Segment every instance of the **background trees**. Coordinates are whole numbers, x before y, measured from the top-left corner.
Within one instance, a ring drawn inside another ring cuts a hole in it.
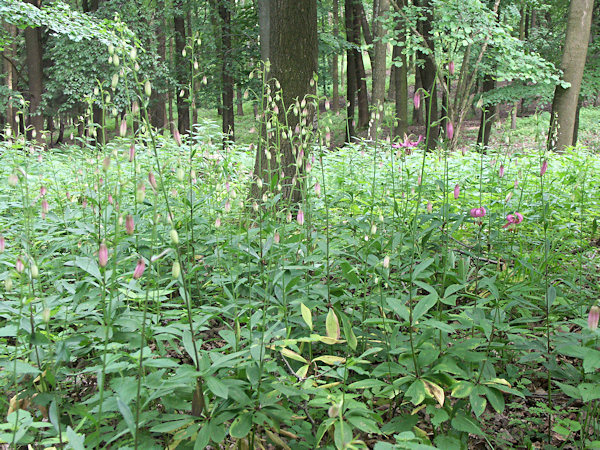
[[[573,101],[594,100],[600,91],[597,58],[584,58],[589,46],[591,56],[598,56],[598,7],[587,1],[571,4],[587,21],[580,30],[574,20],[567,21],[567,1],[544,5],[534,2],[485,1],[473,0],[457,3],[444,0],[397,1],[330,0],[319,3],[316,14],[319,63],[315,69],[319,81],[316,93],[333,101],[333,109],[346,102],[345,138],[366,136],[372,110],[380,110],[382,132],[401,139],[405,133],[430,134],[429,147],[433,148],[446,121],[451,120],[456,131],[452,144],[458,144],[464,121],[473,120],[480,122],[479,142],[485,145],[493,135],[492,120],[524,113],[530,104],[549,109],[555,88],[553,131],[557,127],[561,148],[575,140],[576,118],[558,126],[561,119],[573,116]],[[257,94],[258,80],[249,78],[250,72],[271,55],[270,28],[276,19],[269,13],[272,0],[154,0],[150,2],[106,0],[46,4],[36,0],[8,0],[2,7],[4,60],[0,95],[4,122],[17,131],[15,101],[21,97],[28,103],[21,126],[40,141],[69,135],[94,134],[87,124],[113,120],[134,108],[133,80],[121,77],[119,64],[108,60],[106,46],[109,41],[122,38],[124,25],[131,34],[126,38],[140,49],[139,76],[150,81],[153,87],[150,108],[152,124],[161,129],[169,123],[187,134],[198,119],[198,109],[219,111],[226,140],[235,140],[234,93],[238,92],[238,112],[243,113],[242,97],[247,88]],[[93,34],[73,21],[57,33],[56,23],[39,19],[53,14],[73,18],[79,7],[80,20],[86,20]],[[577,56],[577,77],[567,59],[561,62],[565,75],[561,80],[556,49],[566,38],[564,55]],[[422,89],[423,109],[412,109],[409,94]],[[113,27],[112,38],[80,40]],[[383,100],[386,87],[394,98],[394,114],[388,114],[392,107]],[[257,108],[262,105],[255,94],[246,97]],[[582,96],[574,95],[580,77]],[[116,87],[111,82],[115,73],[120,78]],[[569,96],[569,115],[563,105]],[[585,39],[584,30],[589,28],[591,39]],[[111,105],[105,105],[108,92]]]

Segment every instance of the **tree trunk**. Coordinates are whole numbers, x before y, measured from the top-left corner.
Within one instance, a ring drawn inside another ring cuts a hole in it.
[[[304,172],[304,164],[308,155],[300,153],[299,140],[306,140],[311,131],[314,113],[313,108],[309,105],[305,108],[300,107],[298,113],[302,115],[302,119],[292,111],[286,114],[286,108],[298,101],[302,101],[306,95],[315,93],[315,86],[311,86],[311,81],[318,68],[317,7],[317,0],[292,1],[286,0],[272,0],[270,12],[270,45],[271,77],[278,81],[281,87],[281,100],[278,117],[279,124],[287,124],[286,139],[281,136],[279,148],[267,148],[272,154],[272,158],[268,159],[263,145],[257,148],[254,173],[264,181],[262,189],[255,183],[252,187],[252,198],[260,199],[265,189],[280,183],[283,202],[299,203],[303,197],[300,182]],[[297,132],[296,126],[307,131],[307,136]]]
[[[395,66],[394,87],[394,93],[396,117],[396,125],[394,128],[394,137],[399,137],[402,139],[404,135],[408,133],[408,94],[407,73],[408,75],[407,59],[400,46],[394,46],[394,50],[393,57],[394,61],[400,60],[401,66]],[[400,33],[400,41],[404,41],[406,37],[404,31],[404,27],[398,26],[397,29]],[[402,0],[401,6],[403,6],[405,0]]]
[[[29,123],[35,132],[35,138],[39,143],[43,143],[42,133],[43,131],[43,116],[40,108],[43,90],[42,46],[41,39],[41,32],[39,28],[29,27],[25,29],[26,59],[29,79],[28,83],[29,89]],[[41,0],[25,0],[36,7],[41,7]],[[32,133],[28,133],[28,138],[33,138]]]
[[[186,32],[184,15],[182,9],[182,2],[178,1],[175,5],[174,16],[175,55],[174,55],[176,71],[176,79],[178,83],[179,92],[176,92],[177,104],[177,122],[178,129],[181,134],[185,134],[190,131],[189,110],[189,104],[187,100],[189,90],[188,83],[188,71],[189,65],[187,60],[183,57],[182,53],[186,45]],[[183,90],[183,96],[180,94]]]
[[[9,92],[11,92],[8,101],[6,111],[6,122],[10,127],[13,136],[16,136],[19,132],[17,123],[15,119],[15,110],[13,107],[13,103],[15,100],[11,93],[16,90],[18,78],[16,69],[14,65],[14,61],[16,54],[16,46],[14,39],[17,35],[17,30],[16,25],[5,23],[4,27],[7,34],[12,41],[11,43],[5,46],[4,53],[4,67],[6,75],[6,86]]]
[[[369,110],[368,93],[366,79],[366,74],[363,62],[363,57],[361,51],[356,50],[354,58],[356,75],[356,88],[358,103],[358,128],[366,128],[369,122]],[[359,4],[357,0],[353,0],[353,30],[354,44],[360,47],[360,34],[359,9],[362,4]]]
[[[152,96],[151,124],[158,129],[163,129],[167,127],[167,116],[166,105],[167,97],[166,92],[161,92],[157,89],[152,89]],[[166,49],[165,22],[162,16],[161,17],[155,31],[157,42],[157,53],[159,64],[166,64]],[[158,8],[160,12],[164,9],[164,1],[160,0],[158,3]]]
[[[333,104],[332,107],[333,111],[337,113],[339,109],[339,64],[338,55],[336,51],[332,56],[332,100]],[[339,0],[333,0],[333,34],[336,42],[339,36]]]
[[[373,36],[371,32],[369,24],[365,13],[364,6],[361,0],[355,0],[357,19],[358,19],[360,25],[356,27],[356,32],[358,37],[358,41],[360,44],[360,35],[361,29],[365,43],[368,47],[367,53],[368,53],[370,61],[372,65],[375,58],[373,42]],[[374,2],[374,8],[376,8],[376,4]]]
[[[263,63],[269,60],[270,56],[270,5],[272,0],[258,0],[259,35],[260,39],[260,46],[261,60]]]
[[[231,12],[228,0],[221,0],[218,8],[221,21],[221,40],[222,44],[221,48],[222,94],[222,130],[224,137],[224,146],[226,141],[234,141],[234,81],[232,76],[231,57],[232,48],[231,37]]]
[[[424,89],[427,93],[424,103],[425,107],[424,113],[425,117],[426,131],[429,135],[427,150],[433,150],[437,144],[439,133],[439,127],[435,124],[438,119],[438,113],[435,65],[429,56],[417,51],[417,57],[425,62],[423,66],[419,68],[421,81]],[[421,5],[425,10],[425,20],[420,22],[421,29],[421,33],[424,37],[429,48],[434,55],[434,42],[431,36],[433,19],[433,4],[432,0],[422,0]]]
[[[497,107],[489,105],[483,108],[480,123],[477,141],[477,143],[485,148],[488,147],[492,126],[497,114]],[[495,79],[491,75],[487,74],[484,78],[482,91],[484,95],[494,89],[496,85]]]
[[[420,126],[424,124],[423,106],[418,109],[413,108],[412,113],[412,124]],[[417,92],[423,87],[421,77],[421,71],[415,64],[415,81],[413,97],[415,92]]]
[[[347,67],[346,74],[347,78],[346,89],[347,112],[346,127],[346,142],[351,142],[351,138],[355,136],[355,119],[356,97],[357,84],[356,81],[356,57],[357,51],[352,48],[348,48],[347,53]],[[347,40],[350,44],[354,42],[354,30],[353,26],[354,22],[353,13],[352,0],[345,0],[345,21]]]
[[[236,93],[237,113],[238,116],[242,116],[244,115],[243,104],[243,95],[242,90],[240,86],[237,86]]]
[[[372,75],[372,99],[371,101],[376,113],[375,120],[371,121],[371,126],[369,131],[369,135],[372,140],[375,137],[377,128],[384,119],[385,86],[387,71],[386,72],[387,43],[385,39],[387,33],[382,21],[389,11],[390,5],[390,0],[379,0],[379,7],[377,13],[377,17],[374,22],[375,23],[374,30],[375,48]]]
[[[570,88],[563,88],[560,84],[556,86],[552,107],[551,120],[548,136],[548,148],[561,151],[573,144],[575,133],[575,127],[577,108],[583,73],[585,65],[590,32],[594,0],[571,0],[565,42],[561,64],[563,75],[562,79],[570,84]]]

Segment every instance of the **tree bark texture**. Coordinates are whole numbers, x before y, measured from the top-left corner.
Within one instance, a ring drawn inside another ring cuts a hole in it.
[[[496,118],[497,113],[497,109],[496,105],[489,105],[483,108],[478,134],[477,143],[484,147],[488,147],[491,134],[492,125]],[[495,79],[489,74],[484,77],[483,84],[483,92],[484,94],[493,90],[496,86]]]
[[[561,64],[563,75],[562,79],[566,82],[570,83],[570,87],[564,89],[561,85],[556,86],[552,107],[551,120],[548,136],[548,145],[549,149],[561,151],[574,143],[576,117],[579,96],[588,47],[594,0],[571,0],[565,42]]]
[[[396,126],[395,124],[393,135],[402,139],[404,135],[408,133],[408,105],[407,60],[406,55],[402,52],[402,48],[398,46],[394,46],[394,60],[400,59],[402,65],[399,67],[395,66],[394,87],[394,94],[396,117]]]
[[[6,33],[13,41],[4,48],[4,71],[6,75],[6,86],[9,91],[15,91],[18,79],[17,73],[14,60],[16,55],[16,46],[14,39],[17,35],[17,29],[15,25],[6,23],[4,26]],[[17,100],[11,95],[7,104],[6,117],[6,122],[10,127],[13,136],[18,134],[18,126],[15,117],[15,110],[13,107],[13,103]]]
[[[336,113],[339,109],[339,61],[337,52],[334,52],[332,56],[332,110]],[[339,36],[339,0],[333,0],[333,34],[335,39],[337,40]]]
[[[390,6],[390,0],[379,0],[378,6],[377,17],[374,22],[374,32],[375,48],[372,72],[372,104],[376,113],[375,120],[371,120],[371,126],[369,131],[369,135],[372,140],[375,136],[379,123],[384,120],[384,117],[385,85],[387,73],[386,69],[387,43],[385,40],[387,32],[383,25],[383,21],[389,12]]]
[[[348,48],[347,53],[347,68],[346,72],[347,80],[346,86],[347,108],[346,131],[346,142],[350,142],[355,133],[355,119],[356,97],[357,84],[356,79],[356,64],[355,60],[357,52],[354,48]],[[350,43],[354,43],[354,31],[353,24],[354,24],[352,0],[345,0],[345,7],[344,11],[347,41]]]
[[[427,55],[422,52],[417,52],[417,57],[424,62],[419,68],[422,85],[427,94],[424,103],[425,108],[424,112],[426,129],[429,135],[428,144],[428,151],[436,147],[439,133],[439,126],[432,125],[438,121],[438,108],[436,82],[436,73],[435,66],[432,59],[434,52],[434,42],[431,36],[433,19],[433,4],[432,0],[422,0],[419,5],[425,9],[425,20],[420,22],[421,33],[426,40],[426,44],[432,54]]]
[[[306,152],[302,158],[300,141],[305,141],[307,137],[298,132],[297,127],[311,133],[314,112],[310,106],[300,107],[297,116],[289,107],[303,100],[307,94],[314,94],[316,88],[310,84],[318,68],[317,9],[317,0],[294,1],[288,0],[271,0],[270,17],[270,76],[279,82],[281,87],[281,101],[277,102],[279,111],[277,119],[282,126],[286,126],[286,137],[281,136],[279,148],[269,147],[272,157],[268,159],[263,144],[257,148],[254,173],[263,180],[263,190],[255,183],[252,189],[252,198],[259,199],[266,188],[281,184],[282,201],[294,204],[302,200],[302,192],[300,188],[300,180],[303,175],[309,146],[305,147]],[[277,90],[273,84],[272,89]]]
[[[153,89],[152,94],[152,105],[150,117],[152,125],[158,129],[162,129],[166,128],[168,123],[166,107],[167,97],[166,92],[161,92],[157,89]],[[161,13],[161,15],[156,28],[155,33],[157,41],[157,51],[158,63],[164,65],[166,64],[166,38],[164,30],[165,24]],[[158,3],[158,7],[161,12],[164,9],[164,1],[160,0]]]
[[[232,74],[231,60],[232,56],[231,24],[231,17],[230,0],[220,0],[218,9],[221,22],[221,53],[222,97],[222,130],[225,141],[234,141],[234,131],[234,82]]]
[[[28,80],[29,93],[28,97],[29,105],[29,123],[35,132],[35,138],[39,143],[43,143],[42,134],[44,125],[43,116],[40,108],[43,91],[42,45],[41,40],[41,29],[29,27],[25,29],[26,59],[29,79]],[[37,7],[41,6],[41,0],[27,0],[27,2]],[[32,133],[28,133],[28,138],[32,137]]]
[[[179,90],[176,92],[177,104],[177,123],[178,129],[181,134],[187,134],[190,130],[189,105],[187,99],[189,90],[188,83],[189,62],[183,57],[182,53],[186,45],[186,34],[184,14],[182,10],[182,2],[180,1],[175,4],[173,22],[174,20],[175,53],[174,57],[176,72],[176,78]],[[183,90],[183,95],[180,94]]]
[[[366,128],[369,122],[369,110],[368,93],[366,79],[366,74],[364,66],[362,52],[358,50],[355,50],[354,59],[354,68],[356,73],[355,77],[356,81],[356,89],[358,104],[358,128]],[[353,4],[353,24],[352,28],[353,42],[356,46],[360,46],[360,31],[359,12],[361,5],[357,0],[351,0]]]

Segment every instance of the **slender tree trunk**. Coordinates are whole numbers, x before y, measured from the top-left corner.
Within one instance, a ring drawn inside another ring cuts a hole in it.
[[[151,121],[153,126],[159,129],[163,129],[167,127],[167,115],[166,106],[167,96],[166,92],[161,92],[157,89],[153,89],[152,94],[152,98]],[[156,28],[155,33],[157,41],[157,52],[158,60],[160,64],[166,65],[166,50],[165,21],[161,14],[158,25]],[[158,4],[158,8],[161,12],[164,8],[164,0],[159,0]]]
[[[351,138],[355,136],[355,119],[356,97],[357,84],[356,81],[356,60],[355,62],[357,51],[354,49],[348,47],[347,54],[347,67],[346,74],[347,78],[346,89],[347,114],[346,127],[346,142],[351,142]],[[345,0],[345,21],[347,40],[350,44],[354,42],[354,23],[352,1],[354,0]]]
[[[438,108],[436,82],[436,72],[434,63],[429,56],[417,51],[418,58],[424,60],[423,67],[419,67],[421,81],[425,90],[428,94],[425,98],[424,104],[425,108],[424,113],[425,117],[426,129],[429,133],[428,150],[434,149],[436,147],[439,134],[439,127],[434,125],[438,119]],[[432,38],[433,8],[433,4],[432,0],[422,0],[421,5],[425,10],[425,20],[420,22],[421,29],[421,33],[425,38],[427,45],[432,52],[434,52],[434,42]]]
[[[268,158],[264,147],[259,146],[256,153],[254,173],[263,180],[262,190],[258,184],[253,184],[251,196],[255,199],[260,199],[265,190],[273,184],[281,184],[282,203],[290,201],[294,204],[300,202],[302,195],[300,181],[303,176],[307,154],[301,155],[297,141],[306,139],[306,135],[297,132],[296,127],[311,132],[314,113],[313,109],[309,104],[304,108],[300,107],[297,115],[292,111],[286,112],[287,107],[303,100],[306,95],[315,93],[315,85],[311,86],[311,81],[318,68],[317,9],[317,0],[290,1],[286,0],[272,0],[270,12],[270,46],[271,76],[280,83],[281,91],[278,119],[281,124],[287,124],[286,137],[281,136],[279,148],[267,148],[272,157]]]
[[[418,109],[413,108],[412,113],[412,121],[413,125],[419,126],[424,124],[424,119],[423,110],[424,108],[422,106]],[[423,86],[421,78],[421,71],[415,64],[415,80],[414,93],[420,90]]]
[[[222,44],[221,49],[222,67],[221,65],[222,75],[222,108],[223,113],[222,120],[222,129],[225,141],[234,141],[234,81],[232,76],[231,59],[232,46],[231,39],[231,13],[229,1],[221,0],[218,8],[221,21],[221,40]]]
[[[270,54],[270,6],[272,0],[258,0],[259,35],[260,39],[260,44],[261,60],[263,63],[269,60]]]
[[[29,123],[35,132],[35,138],[39,143],[43,143],[42,135],[43,129],[43,116],[40,108],[43,90],[42,46],[41,39],[41,32],[39,28],[29,27],[25,29],[26,58],[29,80]],[[36,7],[41,7],[41,0],[25,0]],[[28,133],[28,138],[32,138],[32,133]]]
[[[339,63],[337,51],[333,53],[332,60],[332,103],[333,103],[332,107],[333,111],[337,113],[339,109]],[[339,0],[333,0],[333,34],[335,39],[337,40],[339,36]]]
[[[186,32],[184,15],[182,9],[182,2],[178,1],[175,5],[174,15],[173,20],[174,20],[175,52],[174,56],[176,71],[176,77],[178,84],[179,90],[176,94],[177,102],[177,122],[178,129],[181,134],[185,134],[190,131],[189,110],[189,104],[187,100],[189,89],[188,85],[189,63],[187,59],[183,57],[182,53],[186,45]]]
[[[359,24],[356,29],[356,32],[358,36],[358,40],[360,43],[360,35],[361,29],[365,44],[369,47],[367,52],[372,66],[375,58],[375,53],[373,42],[373,35],[370,28],[365,12],[364,7],[362,0],[355,0],[356,10],[355,8],[356,13]],[[376,8],[376,3],[374,3],[374,8]]]
[[[393,61],[401,61],[401,66],[394,66],[394,70],[395,76],[393,77],[394,85],[394,93],[396,116],[396,125],[394,128],[394,137],[398,137],[402,139],[404,135],[408,133],[408,85],[407,81],[408,69],[406,55],[402,52],[403,47],[399,46],[393,46]],[[405,30],[403,25],[398,23],[396,30],[399,34],[399,41],[404,42],[406,38]],[[401,0],[400,7],[404,6],[406,0]]]
[[[362,129],[367,127],[369,122],[369,106],[367,85],[365,68],[364,68],[362,52],[357,50],[354,57],[356,74],[356,81],[358,105],[358,128]],[[354,21],[353,26],[354,45],[360,46],[360,27],[358,11],[360,6],[357,0],[354,0],[353,17]]]
[[[6,112],[6,123],[9,125],[13,135],[16,136],[19,132],[17,123],[15,119],[15,110],[13,107],[14,98],[11,93],[16,90],[17,82],[18,78],[15,66],[16,46],[14,39],[17,35],[17,29],[15,25],[7,23],[4,24],[5,31],[12,41],[10,44],[6,45],[4,52],[4,67],[6,75],[6,87],[11,94],[8,100]]]
[[[236,91],[237,114],[238,116],[242,116],[244,115],[243,104],[243,95],[242,90],[240,86],[237,86]]]
[[[377,17],[374,22],[375,49],[373,65],[372,84],[372,104],[376,111],[375,120],[371,121],[371,126],[369,131],[369,135],[372,140],[375,136],[377,128],[384,119],[385,85],[387,73],[386,61],[387,59],[387,43],[385,39],[387,32],[382,22],[389,12],[390,4],[390,0],[379,0],[378,5]]]
[[[561,64],[563,75],[562,79],[570,84],[570,88],[564,88],[560,85],[556,86],[552,107],[551,120],[548,136],[548,148],[561,151],[573,144],[575,136],[575,126],[579,96],[589,40],[593,9],[593,0],[571,0],[565,42]]]
[[[477,143],[481,145],[485,148],[488,147],[492,126],[496,118],[497,112],[497,108],[494,104],[493,106],[487,106],[483,108],[480,123],[477,141]],[[494,78],[489,74],[484,77],[482,90],[484,95],[492,90],[497,86]]]

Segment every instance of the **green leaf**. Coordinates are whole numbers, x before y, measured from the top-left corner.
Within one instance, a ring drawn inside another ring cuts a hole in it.
[[[427,394],[426,388],[424,382],[420,379],[416,379],[411,385],[408,389],[405,394],[407,397],[411,399],[411,403],[416,406],[423,402]]]
[[[458,415],[452,419],[451,423],[452,427],[458,431],[483,436],[485,435],[476,423],[470,418],[462,415]]]
[[[194,445],[194,450],[204,450],[208,445],[210,441],[210,434],[211,428],[209,424],[204,424],[198,433]]]
[[[205,377],[206,384],[210,391],[217,396],[226,399],[228,398],[228,388],[225,384],[215,377],[211,376]]]
[[[294,360],[308,364],[308,359],[307,361],[304,357],[297,353],[287,348],[283,348],[282,347],[281,352],[282,355]]]
[[[67,440],[70,447],[74,450],[87,450],[84,444],[85,438],[84,436],[77,433],[69,426],[67,426],[66,433]]]
[[[487,400],[483,397],[477,394],[476,391],[472,391],[469,396],[471,406],[474,413],[478,419],[484,411],[487,404]]]
[[[342,269],[342,273],[344,277],[351,285],[357,286],[360,284],[360,280],[356,274],[356,269],[354,269],[347,261],[343,261],[345,262],[340,263],[340,268]]]
[[[340,328],[338,319],[335,313],[330,307],[326,319],[326,327],[327,337],[334,339],[340,339],[341,334],[340,332]]]
[[[437,293],[430,293],[421,299],[414,308],[413,313],[413,323],[414,323],[425,314],[437,303],[438,299]]]
[[[498,390],[488,386],[486,386],[485,389],[486,396],[490,404],[495,411],[501,414],[504,412],[505,404],[504,397],[502,392]]]
[[[470,394],[474,387],[473,383],[472,383],[468,381],[459,381],[454,387],[452,391],[451,395],[456,398],[464,398],[470,395]]]
[[[311,312],[309,308],[304,305],[304,303],[299,304],[301,308],[301,312],[303,319],[310,329],[312,332],[313,328],[313,325]]]
[[[581,398],[584,403],[586,403],[600,398],[600,384],[594,383],[581,383],[578,387],[578,389],[581,394]]]
[[[356,350],[357,346],[357,339],[353,331],[352,326],[346,315],[342,314],[341,316],[344,333],[344,335],[347,341],[349,346],[352,350]]]
[[[352,427],[347,423],[341,420],[336,422],[334,430],[334,441],[337,449],[346,449],[348,444],[353,441]]]
[[[133,416],[131,411],[128,405],[123,402],[120,397],[117,396],[117,404],[120,411],[128,427],[132,437],[135,437],[135,424]]]
[[[192,336],[190,331],[188,330],[187,330],[183,332],[182,337],[182,341],[184,348],[190,357],[194,362],[195,366],[197,364],[196,357],[196,353],[194,350],[194,345]]]
[[[252,426],[252,413],[247,412],[235,418],[230,427],[229,434],[234,438],[240,439],[245,437],[249,432]]]

